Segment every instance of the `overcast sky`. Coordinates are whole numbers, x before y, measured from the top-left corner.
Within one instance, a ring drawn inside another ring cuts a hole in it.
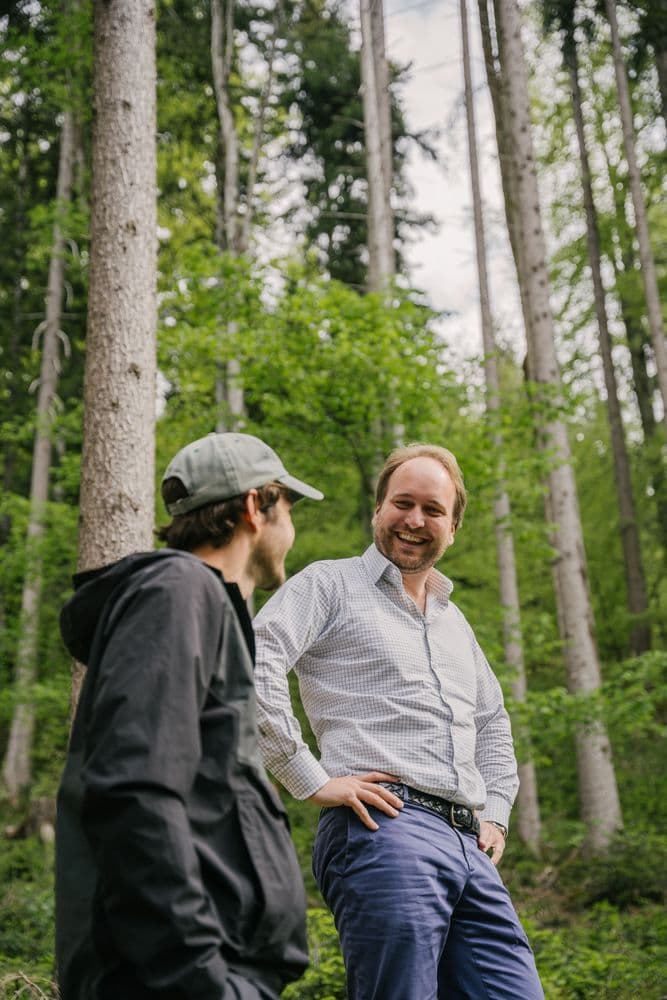
[[[414,208],[431,213],[439,223],[437,233],[424,231],[407,253],[413,285],[424,290],[434,308],[452,311],[453,315],[442,324],[443,335],[468,353],[481,351],[481,334],[463,86],[459,0],[386,0],[386,40],[388,57],[400,64],[410,63],[409,81],[399,89],[410,129],[438,128],[440,135],[437,141],[439,163],[435,164],[417,152],[410,159],[408,175],[414,190]],[[482,189],[484,203],[488,262],[494,318],[502,340],[514,340],[521,351],[522,337],[515,278],[503,221],[491,105],[486,86],[476,3],[468,4],[468,12]]]

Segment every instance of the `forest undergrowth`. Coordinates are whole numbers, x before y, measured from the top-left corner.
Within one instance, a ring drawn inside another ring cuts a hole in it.
[[[667,912],[665,906],[667,883],[667,838],[658,832],[644,831],[619,838],[607,860],[594,862],[586,859],[560,830],[539,859],[528,858],[517,840],[511,837],[501,869],[533,945],[547,1000],[664,1000],[667,994]],[[53,846],[34,835],[16,839],[3,838],[0,853],[0,1000],[57,997],[54,977]],[[318,895],[309,872],[309,853],[317,811],[306,805],[291,803],[293,831],[303,868],[310,904],[308,918],[311,966],[301,980],[285,989],[284,1000],[343,1000],[346,996],[343,965],[333,921]],[[17,818],[5,809],[0,814],[3,831]]]

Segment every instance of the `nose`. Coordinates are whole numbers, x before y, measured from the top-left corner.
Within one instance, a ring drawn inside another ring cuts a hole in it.
[[[425,521],[423,513],[420,507],[414,506],[408,513],[406,517],[406,525],[412,529],[423,527]]]

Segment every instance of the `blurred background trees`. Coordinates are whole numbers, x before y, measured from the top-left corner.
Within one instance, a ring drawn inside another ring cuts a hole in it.
[[[95,6],[87,0],[0,3],[0,213],[4,250],[0,262],[0,707],[4,841],[0,850],[0,994],[19,995],[18,971],[48,989],[51,941],[49,811],[67,743],[72,668],[59,641],[57,617],[75,567],[144,544],[164,511],[126,493],[128,523],[113,519],[112,484],[138,482],[148,498],[169,457],[184,443],[215,428],[237,427],[261,435],[328,496],[325,505],[297,509],[297,542],[287,565],[292,573],[314,559],[351,555],[369,543],[376,461],[401,437],[444,442],[459,456],[472,499],[465,524],[443,566],[506,690],[529,800],[510,837],[505,874],[532,933],[548,998],[663,996],[666,782],[664,773],[667,643],[664,320],[667,220],[664,197],[667,22],[660,4],[585,0],[451,0],[484,60],[497,137],[497,161],[525,331],[510,344],[498,326],[483,275],[496,265],[489,248],[484,174],[471,172],[484,336],[474,351],[448,341],[448,326],[410,277],[404,249],[429,222],[411,208],[409,151],[431,149],[428,135],[412,134],[401,99],[411,69],[386,58],[381,0],[354,5],[322,0],[164,0],[157,6],[156,39],[140,38],[157,56],[157,164],[140,177],[122,127],[105,124],[98,105],[95,140],[108,148],[104,164],[94,157],[92,111],[104,91],[93,69]],[[289,997],[344,997],[340,959],[329,919],[310,881],[313,967]],[[134,265],[100,294],[100,266],[136,237],[139,216],[149,236]],[[316,810],[287,801],[306,876]],[[116,194],[107,244],[94,220],[105,170]],[[470,162],[475,162],[474,113],[480,94],[461,65],[458,101],[465,90]],[[157,381],[134,410],[136,382],[150,369],[153,323],[157,322]],[[85,513],[101,519],[109,544],[98,551],[78,524]],[[85,425],[97,429],[98,466],[81,464]],[[128,211],[123,184],[144,198],[139,215]],[[147,97],[151,83],[130,83],[132,97]],[[131,67],[117,66],[111,77],[127,83]],[[158,237],[156,273],[149,261]]]

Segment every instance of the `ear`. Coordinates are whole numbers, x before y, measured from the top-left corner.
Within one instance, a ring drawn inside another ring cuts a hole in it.
[[[258,531],[261,525],[263,515],[259,508],[258,494],[256,489],[251,489],[246,496],[243,515],[243,520],[250,531],[254,533]]]

